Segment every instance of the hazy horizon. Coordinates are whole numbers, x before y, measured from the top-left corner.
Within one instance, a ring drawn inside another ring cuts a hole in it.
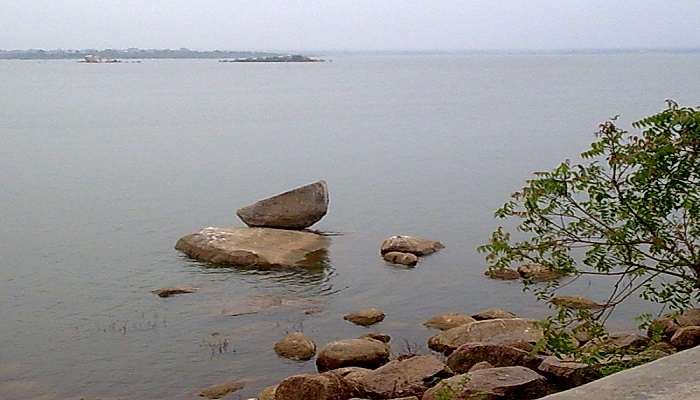
[[[610,2],[601,0],[579,1],[534,0],[527,2],[504,0],[497,3],[481,0],[436,3],[422,0],[387,0],[379,3],[366,0],[327,2],[315,0],[280,3],[270,0],[245,1],[205,0],[196,3],[185,0],[119,1],[67,0],[59,2],[44,0],[5,0],[0,18],[0,49],[142,48],[151,49],[171,48],[244,50],[249,51],[439,51],[530,50],[691,49],[700,48],[700,26],[695,21],[700,12],[700,2],[689,0],[667,1],[651,0]]]

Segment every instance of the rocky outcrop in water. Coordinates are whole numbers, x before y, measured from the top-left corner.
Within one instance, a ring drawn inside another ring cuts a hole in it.
[[[269,228],[219,228],[209,227],[181,238],[177,243],[175,248],[195,259],[215,264],[233,266],[252,266],[260,268],[287,267],[311,267],[317,265],[325,256],[328,240],[324,237],[313,233]]]
[[[380,251],[382,255],[384,255],[390,252],[409,253],[419,256],[426,256],[444,248],[443,244],[437,241],[412,236],[402,235],[397,235],[387,238],[381,245]]]
[[[197,290],[195,288],[187,287],[176,287],[172,288],[166,288],[158,289],[151,292],[162,298],[165,298],[181,294],[188,294],[193,293]]]
[[[349,314],[345,315],[343,318],[348,321],[358,325],[365,326],[369,326],[380,322],[384,320],[385,316],[384,312],[382,310],[375,308],[368,308]]]
[[[329,195],[326,181],[318,181],[262,200],[238,210],[237,214],[244,223],[251,227],[262,227],[298,230],[308,228],[326,215],[329,203]]]

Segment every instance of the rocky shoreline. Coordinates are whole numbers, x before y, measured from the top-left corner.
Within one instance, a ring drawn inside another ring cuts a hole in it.
[[[320,346],[302,331],[291,332],[271,346],[279,357],[299,362],[315,360],[317,373],[293,375],[259,393],[258,400],[344,400],[357,399],[380,400],[434,400],[533,399],[590,382],[603,376],[605,367],[624,358],[607,357],[588,364],[557,357],[539,345],[546,336],[540,321],[520,317],[506,310],[493,308],[470,313],[452,312],[436,315],[424,322],[424,326],[437,332],[426,340],[431,354],[407,353],[392,357],[391,337],[377,331],[359,337],[336,340]],[[323,180],[257,202],[238,210],[237,214],[248,228],[206,228],[179,239],[175,248],[192,258],[215,265],[261,268],[311,268],[319,266],[330,243],[329,238],[307,229],[326,215],[329,202],[328,186]],[[599,350],[603,354],[636,356],[651,361],[700,344],[700,309],[692,309],[678,316],[669,316],[653,322],[647,336],[624,332],[614,332],[592,339],[584,335],[576,335],[574,347]],[[387,263],[413,267],[425,257],[446,247],[438,241],[405,235],[395,235],[381,242],[379,254]],[[489,277],[497,279],[521,279],[542,282],[562,277],[539,265],[525,265],[515,270],[486,271]],[[367,327],[382,322],[387,316],[381,309],[367,308],[342,316],[347,322]],[[221,398],[245,388],[245,380],[232,380],[203,389],[199,395],[209,399]],[[597,309],[605,306],[580,296],[558,296],[550,302],[577,310]],[[161,297],[194,293],[195,288],[163,288],[153,292]],[[661,340],[653,332],[662,331]]]

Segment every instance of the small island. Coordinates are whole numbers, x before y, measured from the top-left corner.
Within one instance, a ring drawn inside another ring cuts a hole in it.
[[[302,55],[271,55],[273,56],[252,57],[229,59],[223,59],[218,62],[266,62],[270,63],[291,62],[324,62],[325,60],[317,58],[314,58]]]

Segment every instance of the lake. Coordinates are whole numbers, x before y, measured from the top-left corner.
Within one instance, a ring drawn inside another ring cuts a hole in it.
[[[203,60],[145,60],[141,63],[83,64],[72,61],[0,61],[0,390],[3,400],[92,398],[109,399],[193,399],[201,388],[233,378],[248,380],[246,388],[230,398],[245,398],[291,374],[316,371],[313,361],[299,363],[277,358],[272,345],[289,331],[302,330],[320,345],[339,338],[355,337],[372,330],[391,334],[394,354],[414,348],[425,351],[426,338],[435,333],[420,324],[435,313],[501,307],[527,317],[542,317],[548,311],[518,284],[485,279],[483,257],[474,250],[498,224],[492,213],[533,171],[551,168],[563,159],[576,157],[592,139],[598,123],[619,113],[623,125],[663,108],[667,97],[689,105],[700,105],[700,55],[678,54],[586,55],[339,56],[326,63],[237,64]],[[343,234],[331,237],[328,268],[316,272],[208,268],[181,255],[173,247],[178,238],[206,226],[241,226],[234,210],[255,200],[320,179],[328,181],[331,199],[329,214],[314,228]],[[381,241],[392,234],[414,234],[442,241],[447,247],[410,270],[385,264],[377,252]],[[369,306],[383,308],[388,318],[370,329],[343,322],[342,315]],[[649,306],[634,300],[617,312],[613,325],[622,329],[634,328],[632,317]],[[604,284],[583,280],[566,289],[596,299],[606,294]],[[197,293],[162,299],[150,291],[165,286],[195,286]],[[259,313],[228,316],[251,307]]]

